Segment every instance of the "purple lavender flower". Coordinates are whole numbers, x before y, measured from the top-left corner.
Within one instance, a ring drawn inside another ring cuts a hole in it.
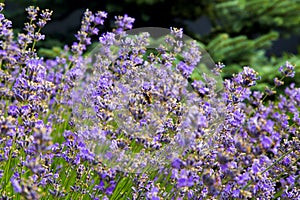
[[[275,86],[277,86],[277,87],[285,84],[284,83],[284,82],[280,80],[276,77],[274,79]]]
[[[197,91],[198,91],[201,96],[204,96],[208,94],[210,90],[209,89],[202,81],[193,81],[192,85],[196,90]]]
[[[261,143],[263,147],[267,149],[268,147],[269,149],[272,143],[272,141],[270,137],[266,136],[262,136],[261,139]]]
[[[103,25],[104,23],[104,19],[107,18],[107,13],[103,11],[97,11],[99,12],[95,13],[94,22],[96,25],[100,25],[98,24]]]
[[[234,81],[244,87],[250,87],[255,85],[257,80],[260,80],[260,77],[257,76],[257,72],[255,72],[252,68],[246,67],[244,67],[242,72],[237,75],[234,79]]]
[[[117,26],[116,33],[120,34],[121,33],[126,30],[131,29],[132,29],[134,21],[135,21],[135,19],[130,17],[126,14],[123,16],[116,16],[115,19],[116,20],[115,23]]]
[[[13,179],[12,178],[11,182],[15,192],[17,193],[21,193],[22,192],[22,188],[18,181],[19,180]]]
[[[39,8],[37,6],[36,8],[33,6],[29,6],[31,7],[26,8],[26,10],[28,13],[28,19],[32,20],[32,21],[36,20],[36,18],[38,15]]]
[[[223,63],[219,62],[216,64],[215,63],[215,68],[213,69],[213,73],[218,76],[219,76],[222,71],[222,70],[225,66]]]
[[[182,74],[185,78],[189,78],[192,73],[194,69],[194,66],[189,65],[186,63],[182,61],[180,61],[177,66],[177,68]]]
[[[178,28],[171,27],[170,30],[171,30],[171,34],[175,36],[177,38],[182,38],[183,36],[183,29],[182,28],[178,29]]]
[[[285,65],[280,67],[279,69],[279,73],[280,71],[282,75],[286,77],[294,77],[295,75],[295,68],[292,64],[287,61],[286,61]]]

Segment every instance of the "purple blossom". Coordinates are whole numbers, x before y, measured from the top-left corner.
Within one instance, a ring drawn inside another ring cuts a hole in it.
[[[19,114],[19,110],[17,106],[13,105],[9,106],[8,114],[16,118]]]
[[[31,7],[26,8],[26,10],[28,14],[28,19],[33,20],[33,21],[37,19],[36,18],[38,15],[39,8],[37,6],[36,8],[33,6],[29,6]]]
[[[234,81],[244,87],[250,87],[255,85],[257,80],[260,80],[260,78],[261,77],[257,76],[257,72],[254,71],[254,69],[248,67],[244,67],[242,72],[235,76]]]
[[[105,34],[99,38],[99,40],[102,44],[107,45],[113,45],[115,40],[115,34],[113,33],[109,33],[109,32]]]
[[[184,164],[183,163],[180,159],[174,159],[172,163],[172,167],[177,168],[175,169],[180,169]]]
[[[264,148],[266,148],[266,149],[271,147],[272,141],[270,137],[266,136],[262,136],[261,139],[261,143]]]
[[[245,185],[243,184],[247,183],[248,180],[250,180],[249,173],[247,173],[247,172],[243,174],[236,178],[237,179],[237,183],[240,185]]]
[[[98,11],[95,15],[94,22],[96,25],[100,25],[98,24],[103,25],[104,23],[104,19],[107,18],[107,13],[103,11]]]
[[[135,19],[130,17],[126,14],[123,16],[116,16],[115,19],[116,20],[115,23],[117,26],[116,33],[120,34],[121,33],[126,30],[131,29],[132,29],[134,21],[135,21]]]
[[[223,63],[219,62],[216,64],[215,63],[215,67],[212,72],[217,76],[219,76],[222,71],[222,70],[225,66]]]
[[[201,96],[204,96],[208,94],[209,92],[209,88],[206,86],[205,85],[202,81],[194,81],[192,84],[192,85]]]
[[[232,195],[234,198],[238,198],[240,194],[240,190],[238,189],[235,190],[234,189],[232,193],[234,194]]]
[[[277,87],[285,84],[284,83],[284,82],[280,80],[276,77],[274,79],[275,86],[277,86]]]
[[[171,30],[171,34],[178,38],[182,38],[183,36],[183,29],[181,28],[179,29],[172,27],[169,29]]]
[[[189,78],[192,73],[194,69],[194,66],[189,65],[186,63],[182,61],[180,61],[177,66],[177,70],[179,70],[185,78]]]
[[[295,183],[295,177],[293,175],[289,175],[291,176],[287,177],[286,181],[287,179],[287,181],[290,185],[294,185]]]
[[[295,68],[292,64],[287,61],[286,61],[285,65],[280,67],[279,69],[279,73],[280,71],[282,75],[286,77],[294,77],[295,75]]]
[[[13,180],[12,178],[11,183],[15,192],[17,193],[21,193],[22,192],[22,188],[21,185],[20,185],[18,180],[14,179]]]

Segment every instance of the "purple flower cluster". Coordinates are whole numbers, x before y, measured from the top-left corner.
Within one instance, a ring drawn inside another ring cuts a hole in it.
[[[130,17],[126,14],[123,16],[116,16],[115,19],[116,20],[115,23],[117,27],[116,32],[116,33],[120,33],[119,34],[126,30],[132,29],[134,21],[135,21],[135,19]]]
[[[91,13],[88,9],[84,14],[81,27],[76,36],[77,41],[70,47],[66,46],[60,56],[53,59],[40,58],[35,49],[36,43],[45,37],[40,31],[50,19],[52,11],[44,10],[32,6],[26,9],[29,22],[24,24],[24,32],[14,35],[11,22],[0,13],[0,183],[1,199],[38,199],[42,198],[87,199],[149,199],[153,200],[166,199],[300,199],[300,88],[293,83],[285,89],[284,93],[275,96],[276,101],[267,101],[265,97],[276,91],[276,87],[284,85],[284,77],[295,77],[295,66],[288,62],[278,69],[282,75],[274,80],[274,88],[264,92],[251,90],[261,77],[250,67],[244,67],[243,71],[223,81],[224,91],[216,93],[216,81],[204,73],[201,80],[191,80],[191,75],[201,62],[201,52],[195,42],[182,43],[182,29],[171,28],[169,35],[157,50],[157,54],[146,52],[150,36],[148,32],[129,38],[125,31],[132,28],[134,20],[126,15],[116,17],[116,30],[99,35],[99,25],[103,25],[108,13],[102,12]],[[91,36],[99,36],[99,45],[92,57],[84,53],[92,41]],[[224,65],[219,63],[212,72],[220,74]],[[5,6],[0,3],[0,12]]]

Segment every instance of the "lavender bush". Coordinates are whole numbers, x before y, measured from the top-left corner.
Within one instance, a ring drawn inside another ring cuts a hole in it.
[[[146,47],[149,41],[149,35],[145,33],[128,38],[125,31],[132,28],[134,20],[126,15],[116,17],[116,27],[113,31],[99,35],[98,25],[103,25],[107,13],[101,11],[93,13],[88,10],[84,13],[81,28],[76,35],[77,41],[70,47],[66,47],[59,57],[52,59],[44,59],[39,57],[35,49],[36,43],[45,37],[40,31],[50,19],[52,12],[34,7],[27,8],[29,22],[25,24],[24,32],[14,35],[11,22],[0,13],[1,63],[1,98],[0,121],[1,132],[0,149],[0,187],[2,199],[182,199],[299,199],[300,150],[300,116],[300,89],[293,84],[286,87],[285,94],[275,96],[276,101],[266,101],[267,97],[276,94],[276,87],[283,86],[285,77],[295,77],[295,66],[288,62],[279,68],[282,76],[275,79],[273,88],[269,88],[263,93],[251,89],[261,77],[250,67],[245,67],[241,73],[223,81],[223,90],[218,92],[216,79],[206,73],[196,77],[194,71],[201,62],[201,53],[196,42],[181,43],[182,29],[171,28],[169,36],[165,38],[165,43],[150,54]],[[100,45],[93,56],[85,53],[94,36],[98,36]],[[212,71],[216,76],[222,72],[223,64],[218,63]]]

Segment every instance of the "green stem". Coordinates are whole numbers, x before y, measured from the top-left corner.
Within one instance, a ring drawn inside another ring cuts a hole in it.
[[[38,41],[34,39],[33,44],[31,50],[32,51],[33,51],[37,42]],[[40,33],[41,29],[40,27],[36,33],[38,33],[36,34]]]
[[[266,94],[261,101],[261,102],[265,102],[264,101],[269,95]],[[275,89],[277,86],[275,84],[275,86],[271,88],[271,91]],[[284,75],[279,81],[284,81],[282,80],[286,77]]]
[[[12,155],[16,147],[16,135],[13,140],[13,142],[9,153],[9,157],[7,162],[5,166],[4,174],[2,178],[2,181],[1,181],[3,184],[1,191],[2,194],[3,191],[6,187],[8,182],[11,177],[9,174],[9,172],[12,168],[11,165],[12,159]]]
[[[127,177],[122,177],[120,181],[118,183],[111,198],[112,200],[116,199],[117,200],[119,195],[123,195],[120,193],[122,192],[124,188],[127,184],[129,180],[129,178]],[[122,187],[119,187],[122,181],[123,185],[120,186]]]

